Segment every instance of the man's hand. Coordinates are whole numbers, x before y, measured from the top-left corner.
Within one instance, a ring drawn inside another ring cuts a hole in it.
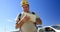
[[[22,26],[25,22],[29,20],[30,18],[26,15],[22,20],[17,22],[15,28],[17,29]],[[19,23],[18,24],[18,22],[19,22]]]
[[[25,22],[29,20],[30,18],[30,17],[26,15],[23,20]]]

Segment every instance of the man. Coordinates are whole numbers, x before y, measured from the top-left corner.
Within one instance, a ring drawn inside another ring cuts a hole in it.
[[[35,24],[40,24],[41,25],[42,24],[41,19],[33,11],[32,13],[29,11],[29,4],[28,3],[27,0],[22,0],[22,2],[21,3],[22,5],[21,5],[23,10],[23,13],[21,13],[18,16],[16,20],[17,23],[16,23],[16,29],[20,28],[22,32],[37,32],[37,30]],[[29,14],[32,14],[36,16],[36,19],[35,19],[37,21],[33,22],[33,21],[29,21],[30,20],[30,17],[26,15],[24,18],[23,17],[25,15],[24,13],[29,13]],[[23,18],[23,19],[22,18]]]

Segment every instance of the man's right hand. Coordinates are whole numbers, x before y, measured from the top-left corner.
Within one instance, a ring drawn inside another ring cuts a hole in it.
[[[16,29],[22,26],[25,22],[29,20],[30,19],[27,15],[19,22],[21,23],[17,23],[20,21],[17,22],[15,27]]]
[[[29,20],[30,18],[30,17],[26,15],[23,20],[25,22]]]

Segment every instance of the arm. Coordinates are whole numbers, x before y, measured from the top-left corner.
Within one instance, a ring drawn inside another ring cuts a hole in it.
[[[20,27],[27,21],[29,20],[29,17],[27,16],[22,19],[20,22],[19,21],[18,19],[16,24],[16,29]],[[18,23],[19,22],[19,23]]]
[[[38,17],[36,13],[35,16],[36,14],[36,20],[35,24],[42,25],[42,22],[39,16]]]
[[[42,25],[42,22],[40,18],[36,18],[36,24],[38,24]]]
[[[18,24],[19,21],[17,22],[15,28],[17,29],[22,26],[24,22],[23,21],[23,20]]]

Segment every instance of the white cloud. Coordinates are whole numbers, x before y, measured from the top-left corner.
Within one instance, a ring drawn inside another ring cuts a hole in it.
[[[14,22],[15,20],[16,19],[12,19],[8,18],[7,20],[10,22]]]
[[[12,20],[10,19],[7,20],[10,22],[12,22]]]
[[[12,23],[12,25],[10,24],[11,25],[10,29],[12,27],[15,27],[15,19],[8,18],[7,20],[9,23]],[[11,29],[5,31],[8,32],[17,31],[14,29],[16,28],[13,28],[11,31]]]
[[[5,32],[9,32],[11,31],[7,31]]]

